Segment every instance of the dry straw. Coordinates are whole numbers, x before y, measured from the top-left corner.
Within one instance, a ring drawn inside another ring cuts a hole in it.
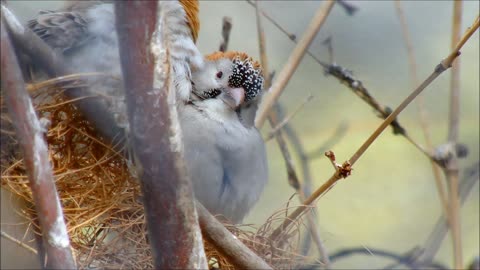
[[[129,168],[129,161],[125,159],[123,154],[117,152],[100,138],[90,123],[84,119],[71,100],[67,100],[63,92],[72,87],[88,86],[88,78],[106,75],[96,73],[76,74],[28,85],[28,89],[35,102],[35,108],[40,119],[50,123],[46,137],[49,147],[49,156],[53,167],[56,185],[64,211],[71,242],[79,268],[115,268],[140,269],[153,268],[152,256],[146,233],[146,225],[139,182]],[[284,237],[274,243],[268,237],[273,229],[288,216],[287,208],[274,214],[257,230],[250,226],[226,225],[230,231],[274,268],[293,268],[307,259],[297,254],[297,250],[302,224],[298,223],[284,233]],[[5,150],[9,155],[2,155],[1,166],[1,185],[26,201],[29,206],[23,211],[33,227],[36,223],[35,211],[26,173],[21,156],[16,145],[13,129],[8,129],[10,120],[7,114],[2,113],[2,141],[7,138],[11,142]],[[206,242],[205,247],[210,266],[225,269],[236,269],[213,245]],[[3,98],[0,96],[2,112],[5,106]],[[39,228],[35,226],[35,232],[39,234]]]

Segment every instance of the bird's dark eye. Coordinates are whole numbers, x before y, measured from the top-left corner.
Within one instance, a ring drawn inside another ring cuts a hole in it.
[[[222,78],[223,74],[222,70],[221,72],[220,70],[216,75],[217,78],[220,79]]]

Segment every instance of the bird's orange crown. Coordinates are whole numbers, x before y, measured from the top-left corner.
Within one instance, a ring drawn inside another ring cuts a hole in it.
[[[263,75],[263,71],[261,65],[258,61],[256,61],[245,53],[244,52],[234,51],[222,52],[218,51],[211,54],[205,56],[205,59],[210,61],[214,61],[223,58],[227,58],[232,60],[237,59],[241,60],[242,61],[247,61],[251,62],[254,69],[260,71],[260,75],[264,76]]]

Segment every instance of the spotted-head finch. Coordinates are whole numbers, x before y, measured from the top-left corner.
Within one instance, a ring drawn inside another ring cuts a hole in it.
[[[268,171],[264,141],[254,125],[254,118],[262,95],[263,77],[260,65],[245,54],[236,52],[219,53],[207,55],[204,68],[192,74],[193,90],[191,103],[179,109],[179,115],[184,141],[184,156],[193,184],[196,198],[212,213],[222,215],[232,222],[240,223],[257,201],[267,182]]]

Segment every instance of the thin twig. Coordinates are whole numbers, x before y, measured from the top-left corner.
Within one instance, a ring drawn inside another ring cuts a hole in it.
[[[1,236],[15,243],[29,251],[36,255],[38,255],[38,251],[35,249],[26,244],[10,235],[2,230],[1,232]]]
[[[9,113],[14,125],[19,143],[23,151],[24,162],[28,173],[30,186],[35,204],[36,212],[39,219],[43,238],[43,242],[48,260],[44,261],[44,257],[39,259],[46,264],[46,268],[65,269],[75,268],[75,263],[72,255],[69,238],[59,197],[56,189],[51,165],[49,161],[48,147],[44,139],[45,129],[38,119],[27,91],[14,49],[6,30],[2,15],[1,32],[1,83]]]
[[[469,29],[465,32],[460,41],[452,52],[436,66],[432,74],[399,105],[381,124],[372,134],[352,156],[349,160],[344,163],[343,167],[347,169],[351,168],[365,152],[368,148],[375,140],[391,123],[405,107],[409,104],[433,81],[441,74],[450,67],[452,63],[460,54],[460,50],[465,43],[479,27],[479,20],[477,15],[477,18]],[[304,201],[302,206],[300,206],[293,212],[292,212],[284,222],[272,232],[270,238],[274,239],[280,235],[282,231],[294,221],[318,198],[331,188],[338,180],[342,178],[342,172],[338,169],[333,175],[308,198]]]
[[[441,245],[448,232],[448,225],[446,216],[441,215],[438,219],[434,228],[423,245],[421,253],[417,259],[415,260],[420,261],[431,262],[435,256],[442,245]],[[480,162],[478,161],[463,170],[463,175],[459,185],[459,189],[458,197],[459,195],[460,204],[463,205],[466,200],[471,192],[475,190],[474,188],[475,184],[479,182],[480,170]]]
[[[204,234],[205,238],[209,240],[222,254],[228,258],[231,263],[239,267],[239,269],[271,269],[273,268],[269,265],[256,254],[243,244],[238,238],[233,235],[213,216],[197,201],[197,209],[200,225]]]
[[[461,232],[460,204],[458,196],[459,172],[458,159],[457,155],[453,155],[451,159],[448,160],[445,171],[447,180],[449,184],[449,206],[450,214],[449,223],[451,230],[454,255],[454,267],[460,270],[463,266]],[[450,107],[448,137],[448,141],[451,145],[455,145],[458,143],[458,139],[460,116],[460,63],[458,59],[457,62],[451,64],[452,67],[451,72]],[[451,49],[454,49],[461,37],[462,1],[454,1],[452,28],[452,32]]]
[[[272,129],[264,139],[265,141],[269,141],[270,140],[281,130],[286,126],[289,122],[307,103],[313,99],[313,95],[310,94],[295,110],[285,117],[274,127]]]
[[[300,201],[305,200],[306,196],[297,175],[292,159],[282,132],[275,132],[275,137],[285,161],[288,177],[289,184],[298,192]],[[308,227],[310,234],[318,249],[325,267],[325,268],[329,268],[329,264],[330,264],[327,250],[322,241],[315,220],[315,212],[312,211],[307,215]],[[268,69],[268,58],[266,52],[266,45],[264,32],[260,14],[259,2],[256,0],[255,5],[256,9],[257,31],[258,35],[260,56],[264,74],[269,74]],[[272,127],[277,127],[282,125],[278,123],[278,116],[274,110],[268,115],[268,119]],[[265,87],[268,88],[271,84],[270,78],[266,75]],[[284,123],[288,123],[288,119],[285,119]],[[311,99],[310,96],[307,101]]]
[[[256,128],[261,128],[267,117],[271,109],[280,96],[302,59],[306,51],[328,16],[335,2],[332,0],[328,0],[319,8],[298,44],[294,49],[282,70],[273,84],[269,92],[262,104],[257,113],[255,124]]]
[[[283,27],[274,19],[265,12],[263,11],[260,13],[271,22],[278,29],[290,39],[293,43],[298,44],[295,34],[289,32]],[[328,64],[322,61],[309,50],[307,48],[306,54],[307,54],[318,64],[324,68],[328,66]],[[255,4],[251,1],[253,0],[246,0],[251,6],[255,7]],[[338,4],[339,0],[337,0]]]
[[[336,3],[342,7],[347,13],[348,15],[352,16],[358,11],[358,7],[351,3],[344,0],[337,0]]]
[[[338,251],[332,256],[332,261],[337,261],[343,258],[355,255],[362,255],[383,257],[391,259],[396,261],[396,267],[403,265],[409,267],[409,269],[420,269],[424,268],[431,269],[449,269],[444,266],[438,263],[434,263],[434,262],[419,264],[411,261],[410,254],[396,254],[392,252],[374,248],[370,248],[366,249],[365,247],[352,247],[354,248],[349,248]],[[383,269],[392,269],[391,267],[387,267]]]
[[[277,22],[270,16],[266,13],[262,11],[261,14],[271,22],[283,33],[291,40],[296,44],[298,43],[294,34],[290,33]],[[419,150],[430,159],[436,162],[438,160],[433,159],[431,154],[428,150],[424,148],[414,140],[408,134],[404,133],[403,136],[410,142]],[[328,70],[333,68],[333,66],[326,63],[322,61],[311,52],[307,48],[307,54],[316,62],[323,67],[328,74]],[[394,131],[401,132],[400,126],[398,126],[398,121],[393,121],[391,125],[394,129]],[[338,79],[342,81],[341,78],[346,76],[340,74],[347,74],[346,72],[342,72],[338,74],[332,73],[329,74],[334,76]],[[385,113],[381,115],[386,115],[385,117],[389,114],[390,110],[384,110]],[[254,6],[253,2],[249,0],[246,1],[251,5]],[[346,84],[350,86],[354,86],[357,84]],[[379,109],[380,108],[388,108],[380,105]],[[355,93],[360,94],[360,91]],[[345,71],[347,70],[342,69]],[[342,76],[335,76],[340,75]]]
[[[277,22],[270,16],[266,13],[264,11],[260,11],[261,15],[263,16],[273,24],[291,40],[294,41],[296,41],[296,35],[290,33],[286,30]],[[246,0],[248,4],[252,5],[250,6],[256,7],[256,4],[252,1],[254,0]]]
[[[222,22],[222,42],[219,48],[219,51],[223,52],[227,51],[229,42],[230,34],[232,27],[232,20],[230,17],[226,16],[224,16]]]
[[[406,20],[400,0],[396,0],[395,3],[397,14],[399,18],[403,36],[407,51],[410,68],[410,75],[412,88],[418,84],[418,78],[417,67],[414,50],[408,29]],[[449,215],[447,193],[446,193],[440,169],[433,158],[429,158],[434,176],[436,186],[443,212],[447,218]],[[416,102],[420,120],[420,124],[423,131],[427,148],[430,152],[433,150],[433,146],[428,125],[429,122],[427,117],[427,113],[425,108],[423,96],[419,96]]]
[[[342,83],[348,86],[355,94],[372,107],[375,111],[379,113],[379,117],[386,119],[391,113],[391,109],[387,106],[381,104],[370,94],[368,90],[363,84],[360,80],[356,79],[350,71],[336,64],[329,64],[320,64],[324,67],[325,73],[333,76],[339,80]],[[439,165],[443,164],[427,149],[426,149],[412,138],[400,124],[396,118],[390,124],[392,127],[394,134],[399,134],[405,138],[414,146],[428,158],[432,161]]]

